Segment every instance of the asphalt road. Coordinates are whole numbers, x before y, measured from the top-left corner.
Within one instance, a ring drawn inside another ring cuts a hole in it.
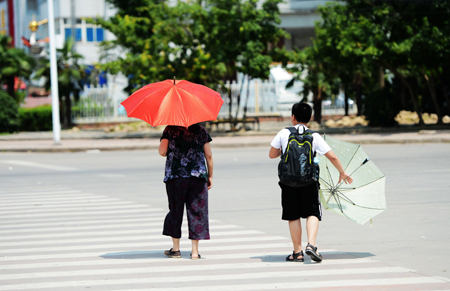
[[[348,257],[372,257],[388,265],[410,268],[429,275],[450,278],[450,264],[447,257],[450,252],[450,169],[448,165],[450,153],[448,144],[395,144],[391,145],[365,145],[364,149],[374,162],[387,176],[386,189],[387,211],[374,218],[372,227],[368,224],[361,226],[330,212],[325,212],[320,226],[317,244],[319,248],[332,248],[343,252]],[[167,209],[164,184],[162,182],[165,159],[159,156],[156,150],[146,151],[57,153],[0,153],[0,188],[29,187],[36,189],[42,186],[63,186],[98,195],[104,195],[147,204],[157,208]],[[289,237],[287,222],[281,221],[280,192],[277,182],[277,161],[268,159],[268,147],[213,149],[215,167],[213,188],[210,192],[210,218],[275,235]],[[292,250],[286,248],[286,254]]]

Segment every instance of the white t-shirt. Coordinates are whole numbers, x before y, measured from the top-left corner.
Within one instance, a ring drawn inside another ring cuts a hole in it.
[[[271,143],[271,146],[277,149],[282,148],[282,153],[284,153],[287,147],[290,132],[288,129],[284,128],[277,134]],[[325,154],[332,149],[330,147],[320,135],[320,134],[316,133],[312,133],[313,141],[312,150],[321,156]],[[300,131],[298,132],[302,133],[309,128],[300,124],[294,126]]]

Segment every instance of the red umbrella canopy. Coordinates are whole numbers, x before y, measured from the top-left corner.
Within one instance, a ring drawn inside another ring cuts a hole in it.
[[[217,119],[223,101],[219,93],[205,86],[193,83],[183,80],[178,81],[172,80],[167,80],[147,85],[135,92],[121,103],[125,107],[128,117],[138,118],[154,126],[163,125],[171,125],[187,127],[198,122],[208,121]]]

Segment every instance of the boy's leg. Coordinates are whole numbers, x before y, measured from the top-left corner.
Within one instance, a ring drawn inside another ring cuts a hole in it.
[[[306,229],[307,233],[308,241],[311,245],[315,246],[317,236],[319,225],[319,219],[315,216],[310,216],[307,218],[306,225]]]
[[[302,251],[302,243],[301,241],[302,231],[300,218],[296,220],[290,220],[289,223],[289,228],[294,251],[296,254]],[[289,258],[293,259],[292,254]],[[300,256],[298,258],[300,259],[304,256]]]

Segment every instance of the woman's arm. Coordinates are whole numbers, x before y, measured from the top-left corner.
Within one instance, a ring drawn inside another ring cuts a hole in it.
[[[325,155],[339,172],[340,173],[338,185],[342,181],[343,181],[347,184],[351,184],[353,181],[353,180],[345,171],[339,159],[336,155],[332,150],[329,150]]]
[[[210,143],[209,142],[204,144],[204,150],[207,167],[208,172],[208,176],[207,180],[208,190],[212,188],[213,170],[213,160],[212,153],[210,145]]]
[[[159,146],[159,154],[164,157],[168,156],[167,155],[169,140],[167,139],[162,139]]]

